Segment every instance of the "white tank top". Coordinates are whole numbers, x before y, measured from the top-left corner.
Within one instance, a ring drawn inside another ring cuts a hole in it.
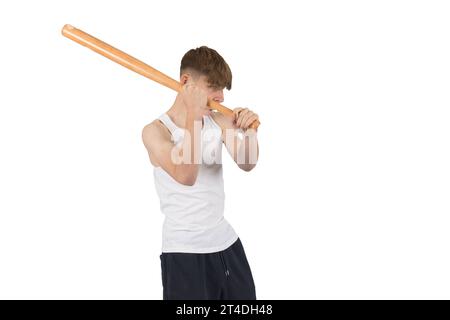
[[[222,130],[210,116],[203,116],[204,125],[201,132],[202,158],[195,184],[191,186],[184,185],[176,181],[161,167],[154,167],[154,177],[155,185],[160,201],[160,208],[165,217],[162,234],[162,252],[210,253],[225,250],[237,240],[238,236],[233,228],[224,218],[224,188],[222,164],[221,158],[222,144],[221,138]],[[164,113],[158,119],[171,131],[173,144],[182,144],[185,129],[177,127],[168,115]]]

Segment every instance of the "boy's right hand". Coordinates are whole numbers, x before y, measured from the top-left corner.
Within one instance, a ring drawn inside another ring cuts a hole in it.
[[[196,120],[200,120],[205,115],[210,115],[210,110],[207,106],[207,95],[205,91],[199,87],[192,83],[188,83],[183,86],[182,92],[181,90],[180,94],[182,99],[186,107],[188,115],[190,115]]]

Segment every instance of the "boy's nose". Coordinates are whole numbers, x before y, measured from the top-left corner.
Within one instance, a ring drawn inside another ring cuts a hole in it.
[[[214,93],[213,98],[214,101],[221,103],[224,101],[224,97],[223,90],[221,90]]]

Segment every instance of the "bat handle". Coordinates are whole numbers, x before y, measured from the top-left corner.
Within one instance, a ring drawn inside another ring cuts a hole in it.
[[[255,130],[257,130],[258,126],[259,128],[260,122],[257,120],[256,120],[250,125],[250,129],[251,128]]]

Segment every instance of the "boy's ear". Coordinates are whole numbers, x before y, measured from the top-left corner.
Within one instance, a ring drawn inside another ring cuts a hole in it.
[[[183,85],[187,83],[189,77],[185,74],[184,73],[181,77],[181,82]]]

